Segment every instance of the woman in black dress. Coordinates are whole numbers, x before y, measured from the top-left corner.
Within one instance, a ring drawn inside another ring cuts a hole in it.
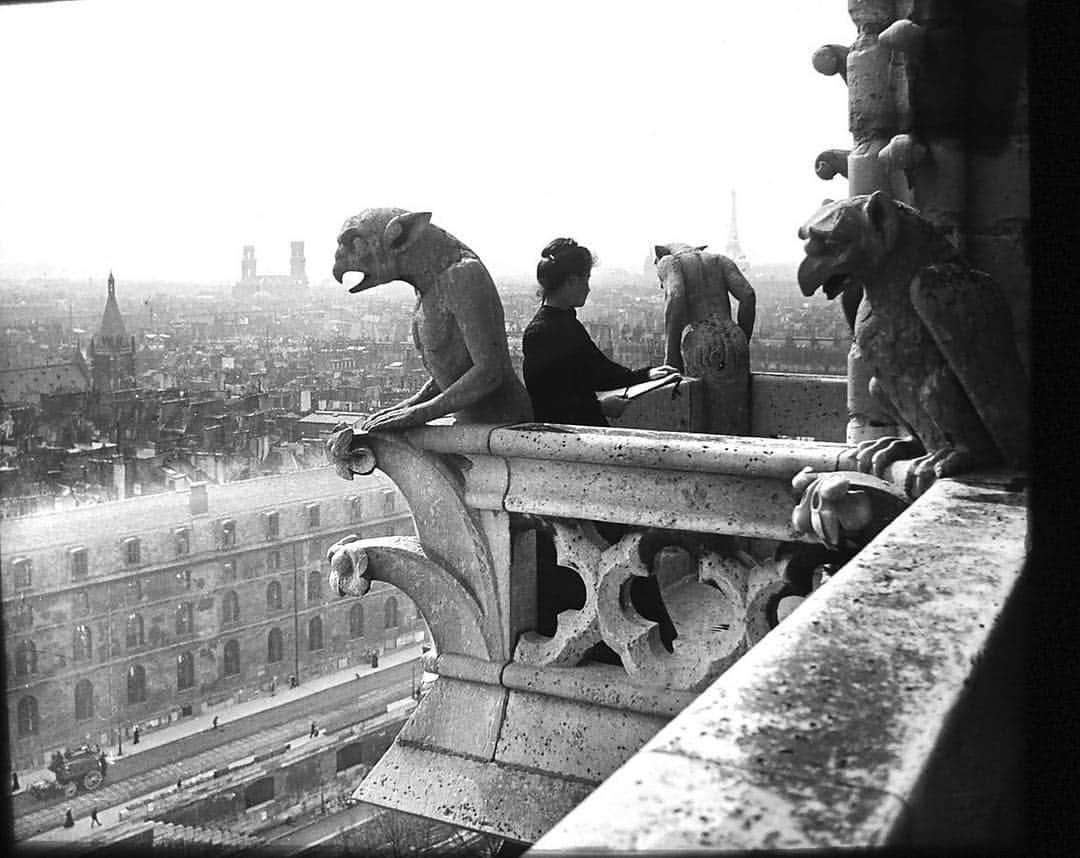
[[[536,271],[543,303],[523,334],[523,375],[537,421],[593,426],[608,426],[607,416],[615,416],[625,408],[628,400],[614,399],[607,406],[606,416],[595,392],[627,386],[662,377],[676,370],[666,366],[631,370],[611,360],[600,351],[576,316],[576,308],[585,305],[590,290],[588,282],[595,259],[589,249],[570,238],[556,238],[544,248]]]
[[[588,426],[609,426],[606,416],[618,416],[630,400],[609,399],[607,415],[595,392],[622,387],[665,376],[677,370],[669,366],[631,370],[609,359],[598,348],[576,316],[576,308],[585,305],[589,292],[589,278],[595,261],[591,251],[570,238],[556,238],[543,249],[537,272],[542,304],[523,334],[523,375],[537,421]],[[555,618],[560,611],[580,606],[582,584],[576,573],[557,565],[553,541],[545,534],[538,534],[537,558],[543,584],[538,590],[538,631],[549,636],[555,633]],[[659,624],[661,640],[669,650],[677,633],[666,610],[655,577],[634,577],[630,597],[641,614]],[[617,542],[627,530],[623,525],[605,522],[593,522],[601,536],[611,542]],[[590,655],[598,660],[616,664],[619,658],[603,643]]]

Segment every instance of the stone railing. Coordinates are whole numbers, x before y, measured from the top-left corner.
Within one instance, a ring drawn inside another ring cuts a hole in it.
[[[368,435],[355,450],[358,472],[378,467],[394,480],[410,504],[419,537],[358,540],[335,552],[330,585],[344,596],[363,595],[375,579],[399,587],[420,607],[437,646],[436,683],[394,745],[361,786],[364,799],[526,842],[535,841],[769,631],[786,611],[783,600],[808,595],[825,570],[844,561],[792,530],[792,477],[806,465],[824,473],[847,467],[842,444],[653,431],[526,424],[511,426],[430,425],[403,433]],[[577,597],[541,635],[543,602],[554,565],[577,573]],[[653,578],[674,638],[663,635],[663,621],[643,617],[635,581]],[[538,562],[545,543],[553,548],[555,563]]]
[[[879,846],[1017,849],[1024,836],[1023,689],[1023,570],[1026,558],[1027,512],[1023,477],[998,474],[939,481],[758,646],[741,659],[534,846],[533,852],[692,850],[707,852]]]

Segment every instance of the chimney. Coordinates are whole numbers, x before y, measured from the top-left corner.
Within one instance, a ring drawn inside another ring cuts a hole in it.
[[[189,503],[191,516],[205,515],[208,511],[208,506],[207,487],[206,483],[193,483],[190,488]]]

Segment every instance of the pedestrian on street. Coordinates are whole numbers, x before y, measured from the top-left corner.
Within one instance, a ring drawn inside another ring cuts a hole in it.
[[[217,731],[218,727],[218,720],[219,722],[218,716],[215,715],[212,722],[212,729]]]
[[[140,730],[138,725],[136,725],[133,730],[133,744],[138,746],[140,735]]]
[[[18,792],[21,788],[17,772],[13,771],[12,774],[12,792]]]
[[[178,779],[176,783],[176,787],[177,791],[181,790],[182,788],[182,778],[178,778]]]
[[[91,810],[90,823],[90,827],[99,826],[103,826],[98,817],[98,810],[96,806]]]
[[[270,688],[270,692],[272,696],[276,694],[277,678],[278,677],[274,676],[271,681]]]
[[[66,810],[64,822],[62,827],[69,828],[74,827],[75,823],[72,813],[72,811],[70,808]]]
[[[108,761],[106,755],[104,751],[102,751],[99,756],[98,761],[98,765],[101,773],[104,778],[108,765]]]
[[[318,735],[316,722],[312,720],[310,728],[309,737],[315,737]]]

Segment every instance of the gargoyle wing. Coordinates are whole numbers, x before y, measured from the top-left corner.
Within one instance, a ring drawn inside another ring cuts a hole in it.
[[[911,283],[910,294],[913,305],[952,369],[1004,458],[1011,463],[1025,462],[1028,445],[1029,386],[1016,346],[1010,311],[999,286],[989,275],[956,262],[924,267]]]

